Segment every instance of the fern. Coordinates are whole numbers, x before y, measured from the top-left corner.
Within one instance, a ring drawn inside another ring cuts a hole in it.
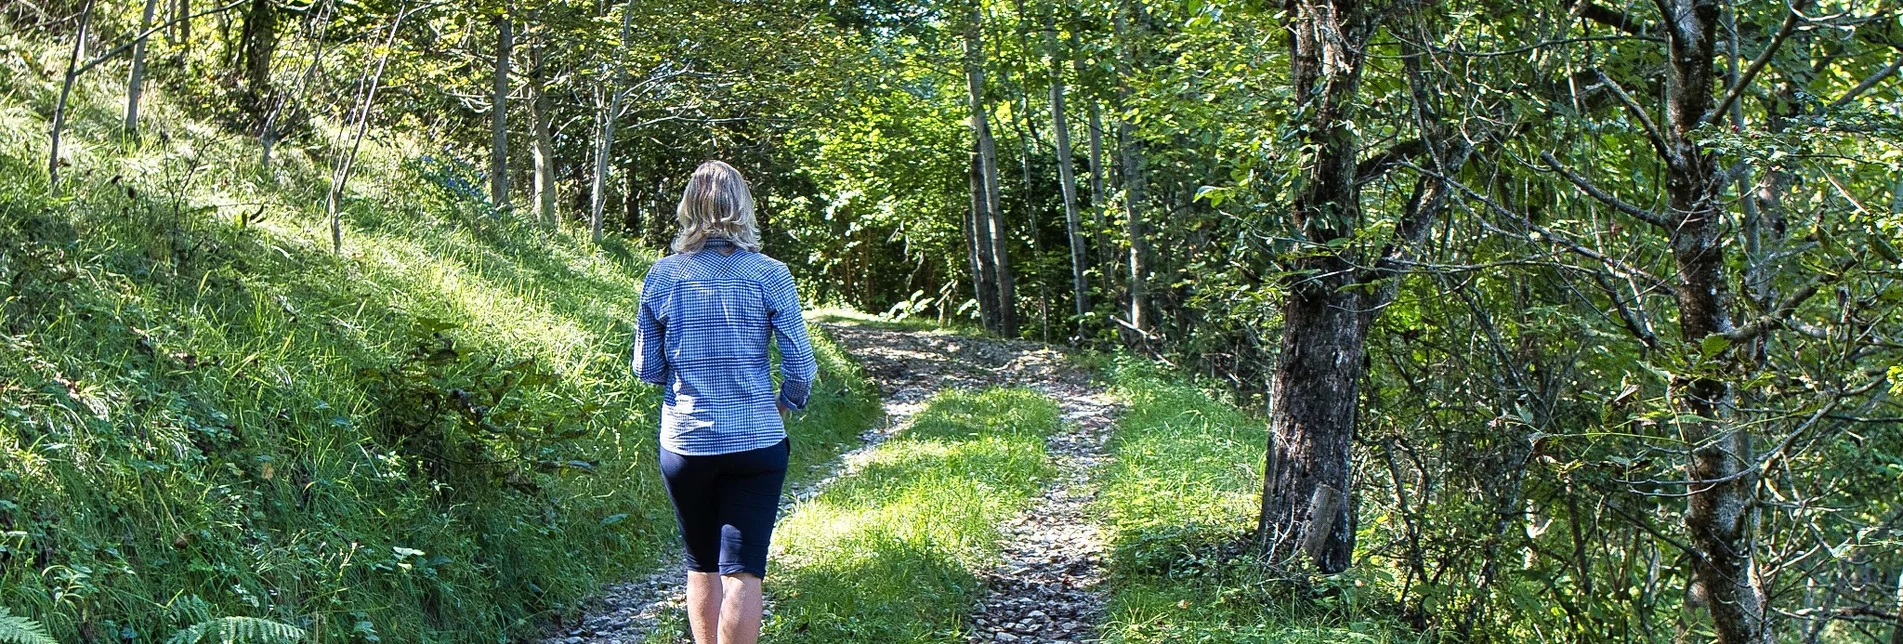
[[[28,617],[11,615],[6,608],[0,606],[0,644],[59,644],[50,635],[42,624]]]
[[[165,644],[196,644],[207,641],[219,644],[290,644],[306,638],[306,633],[303,629],[269,620],[247,617],[221,617],[200,622],[173,635]]]

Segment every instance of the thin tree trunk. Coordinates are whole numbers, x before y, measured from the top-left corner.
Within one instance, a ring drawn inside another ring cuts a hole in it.
[[[603,214],[606,201],[607,177],[616,121],[619,115],[625,80],[625,67],[617,54],[612,83],[604,100],[597,100],[597,135],[594,170],[591,183],[590,220],[591,240],[599,244],[602,237]],[[629,38],[630,21],[634,11],[634,0],[629,0],[624,8],[619,34],[618,49],[624,47]]]
[[[546,70],[543,58],[543,45],[538,41],[530,50],[531,63],[530,88],[532,93],[533,161],[533,200],[536,205],[535,220],[553,227],[556,222],[556,183],[554,173],[554,160],[550,129],[552,114],[551,102],[545,90]]]
[[[1050,99],[1061,192],[1064,205],[1072,268],[1074,308],[1081,326],[1083,317],[1091,309],[1086,270],[1086,248],[1080,225],[1072,153],[1065,108],[1065,90],[1058,55],[1054,10],[1045,15],[1045,44],[1050,57],[1049,72],[1051,77]]]
[[[507,98],[510,92],[509,77],[510,60],[513,44],[513,30],[512,21],[506,13],[496,19],[497,45],[494,61],[493,84],[491,112],[491,129],[492,139],[490,165],[491,195],[493,203],[499,212],[510,207],[510,185],[508,172],[507,133]]]
[[[1103,281],[1103,292],[1113,299],[1115,267],[1115,259],[1109,239],[1110,230],[1106,215],[1106,185],[1103,168],[1102,134],[1103,130],[1100,107],[1097,99],[1087,101],[1088,127],[1087,135],[1089,156],[1088,161],[1092,194],[1091,201],[1094,225],[1094,239],[1098,256],[1097,261]]]
[[[998,321],[995,269],[990,261],[991,255],[987,204],[985,193],[982,166],[974,145],[968,165],[968,178],[970,187],[971,205],[965,224],[965,228],[972,271],[974,291],[979,307],[981,326],[994,331],[997,327]]]
[[[265,106],[270,92],[270,70],[276,47],[276,13],[273,0],[253,0],[249,9],[244,16],[241,32],[240,63],[245,81],[245,109],[255,114]]]
[[[140,103],[143,91],[143,85],[146,68],[146,37],[140,37],[133,46],[131,65],[127,89],[127,106],[125,112],[124,132],[128,136],[137,136]],[[150,30],[158,7],[158,0],[146,0],[143,11],[140,34]]]
[[[1146,184],[1144,163],[1133,125],[1126,117],[1119,119],[1117,134],[1124,192],[1124,206],[1129,247],[1128,302],[1127,325],[1140,342],[1147,338],[1150,326],[1148,293],[1149,255],[1147,228],[1142,209],[1146,198]],[[1130,109],[1132,91],[1129,85],[1132,61],[1138,54],[1140,47],[1129,46],[1119,62],[1118,97],[1121,109]],[[1130,0],[1124,0],[1114,20],[1116,38],[1120,41],[1138,37],[1130,32]]]
[[[314,17],[317,25],[310,39],[312,50],[310,61],[300,74],[294,86],[286,93],[280,93],[274,102],[272,111],[264,123],[260,133],[261,154],[260,165],[266,176],[275,181],[275,175],[271,171],[275,146],[278,137],[277,124],[286,110],[292,108],[292,103],[298,100],[320,63],[325,48],[321,44],[324,39],[334,5],[327,1]]]
[[[89,35],[90,21],[96,0],[87,0],[81,12],[74,44],[50,126],[50,137],[48,171],[49,186],[57,193],[60,176],[60,150],[67,105],[78,74],[78,63]]]
[[[179,43],[186,46],[180,48],[180,58],[190,61],[185,52],[189,51],[192,37],[192,8],[191,0],[177,0],[177,16]]]
[[[354,171],[354,162],[366,133],[376,93],[389,58],[390,50],[401,24],[409,11],[405,1],[394,19],[374,71],[366,74],[362,81],[368,84],[361,91],[362,98],[358,107],[358,117],[354,135],[347,153],[335,162],[326,201],[327,214],[330,224],[334,253],[341,253],[341,200],[343,192]]]
[[[1009,263],[1008,236],[1003,225],[995,145],[990,129],[984,101],[984,55],[982,39],[982,15],[980,6],[975,1],[970,8],[965,37],[965,63],[971,113],[970,123],[976,143],[981,174],[983,179],[984,215],[980,220],[981,227],[978,232],[987,237],[988,262],[995,277],[997,325],[993,330],[1003,335],[1014,336],[1018,333],[1015,309],[1015,286]]]

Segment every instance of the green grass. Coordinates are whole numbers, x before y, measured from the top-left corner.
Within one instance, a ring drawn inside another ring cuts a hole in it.
[[[156,642],[208,615],[268,618],[305,629],[316,642],[504,642],[611,581],[646,569],[673,545],[675,528],[653,464],[657,393],[626,373],[639,281],[653,254],[612,241],[601,247],[495,215],[460,187],[474,178],[419,152],[423,143],[386,135],[372,137],[346,201],[344,253],[333,256],[321,214],[327,152],[319,145],[281,147],[275,173],[259,168],[253,141],[195,120],[161,90],[149,95],[147,136],[131,141],[116,135],[119,74],[101,68],[75,91],[70,177],[59,195],[43,177],[45,122],[56,87],[32,61],[63,60],[56,49],[17,34],[0,34],[0,52],[36,51],[0,59],[0,273],[0,606],[44,623],[59,640]],[[835,346],[819,336],[822,373],[813,406],[794,427],[796,474],[833,457],[878,417],[877,397]]]
[[[1265,422],[1145,362],[1125,357],[1108,366],[1115,392],[1128,401],[1128,409],[1116,425],[1110,447],[1115,457],[1100,475],[1101,491],[1096,505],[1111,542],[1111,599],[1103,641],[1114,644],[1171,643],[1395,642],[1413,641],[1406,631],[1382,616],[1368,580],[1347,576],[1322,581],[1326,591],[1312,595],[1271,579],[1245,548],[1255,523],[1267,429]]]
[[[816,309],[811,316],[814,321],[824,323],[841,323],[881,330],[896,331],[927,331],[948,332],[963,335],[979,335],[984,333],[979,327],[954,321],[950,324],[939,324],[935,319],[920,317],[911,317],[896,319],[882,315],[871,314],[844,307],[829,306]]]
[[[980,392],[946,392],[932,399],[909,430],[876,447],[863,470],[839,481],[784,520],[775,537],[779,549],[767,583],[778,604],[763,639],[773,642],[845,644],[849,643],[960,642],[965,616],[982,587],[974,572],[988,569],[998,558],[999,525],[1027,509],[1044,479],[1052,474],[1044,453],[1044,437],[1059,424],[1056,404],[1026,389],[996,389]]]

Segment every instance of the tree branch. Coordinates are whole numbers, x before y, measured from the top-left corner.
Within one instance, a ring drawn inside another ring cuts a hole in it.
[[[1724,114],[1766,66],[1803,19],[1800,12],[1810,5],[1810,0],[1796,0],[1782,25],[1771,41],[1755,60],[1750,64],[1715,107],[1700,117],[1699,123],[1709,122],[1715,115]]]
[[[1622,104],[1641,124],[1649,140],[1664,158],[1675,165],[1680,161],[1673,147],[1668,144],[1661,129],[1645,110],[1618,84],[1602,71],[1595,69],[1594,72],[1602,84],[1615,94]]]
[[[1633,35],[1646,35],[1654,29],[1644,21],[1633,17],[1621,10],[1599,6],[1591,0],[1581,0],[1570,9],[1575,15]]]
[[[1834,109],[1840,107],[1869,90],[1896,72],[1899,68],[1903,68],[1903,58],[1899,58],[1869,77],[1837,99],[1828,104],[1828,109]]]
[[[1623,201],[1613,195],[1595,187],[1584,178],[1568,170],[1549,152],[1542,151],[1541,157],[1551,169],[1564,177],[1590,196],[1616,209],[1644,222],[1668,231],[1675,229],[1674,225],[1658,214]]]
[[[1355,183],[1362,184],[1373,180],[1386,171],[1396,165],[1398,161],[1411,158],[1427,151],[1424,140],[1418,138],[1398,143],[1358,163],[1356,168]]]

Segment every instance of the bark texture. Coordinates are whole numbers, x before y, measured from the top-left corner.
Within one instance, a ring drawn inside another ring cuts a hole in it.
[[[496,19],[497,43],[494,62],[491,114],[491,153],[489,170],[492,202],[499,209],[508,209],[510,202],[510,183],[508,174],[507,129],[507,98],[510,92],[509,76],[510,72],[510,61],[513,45],[513,25],[508,16],[504,15]]]
[[[1712,117],[1717,35],[1722,6],[1714,0],[1674,0],[1661,3],[1669,48],[1665,144],[1666,186],[1674,229],[1669,232],[1677,280],[1675,297],[1681,336],[1688,347],[1700,347],[1706,337],[1732,331],[1722,241],[1721,180],[1716,157],[1693,141],[1692,131]],[[1765,596],[1756,576],[1751,535],[1756,513],[1752,509],[1758,481],[1749,469],[1754,461],[1752,436],[1746,428],[1729,423],[1732,393],[1726,381],[1708,377],[1688,377],[1674,384],[1674,396],[1700,420],[1684,422],[1681,430],[1692,445],[1688,470],[1690,493],[1685,521],[1694,549],[1692,563],[1720,644],[1756,644],[1776,641],[1765,615]]]

